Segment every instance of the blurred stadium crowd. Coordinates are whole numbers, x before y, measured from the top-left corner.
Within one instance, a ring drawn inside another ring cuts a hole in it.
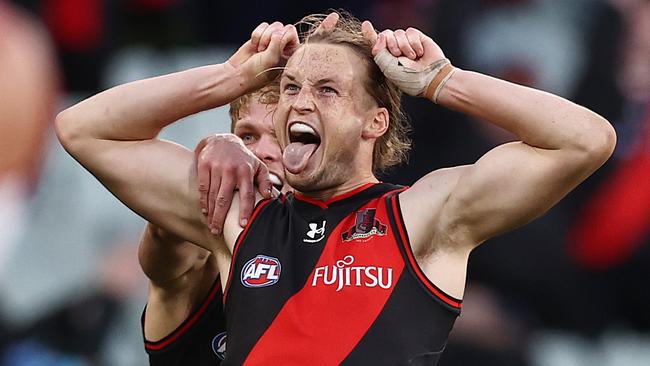
[[[295,22],[305,14],[343,7],[381,29],[415,27],[434,37],[454,64],[559,94],[600,113],[615,125],[619,142],[614,156],[604,167],[547,214],[530,225],[482,245],[471,258],[464,306],[440,365],[533,366],[650,365],[650,111],[650,0],[395,0],[335,2],[316,1],[112,0],[0,0],[0,366],[146,365],[139,320],[146,295],[146,281],[137,264],[136,247],[144,222],[122,206],[64,152],[55,139],[51,124],[57,111],[98,91],[123,82],[225,60],[260,21]],[[513,137],[501,131],[423,101],[406,98],[405,103],[414,127],[414,150],[408,163],[382,179],[407,185],[435,168],[472,163],[488,149]],[[229,130],[228,112],[224,108],[190,117],[194,121],[170,128],[163,136],[192,148],[206,134]]]

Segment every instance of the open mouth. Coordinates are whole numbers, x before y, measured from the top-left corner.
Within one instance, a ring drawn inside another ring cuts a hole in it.
[[[290,143],[315,144],[317,145],[320,144],[320,137],[312,127],[304,123],[300,122],[292,123],[289,129],[289,137]]]
[[[310,126],[302,122],[292,122],[289,127],[289,145],[284,149],[283,160],[285,167],[288,171],[294,174],[299,174],[306,166],[311,156],[321,143],[321,139],[317,132]]]

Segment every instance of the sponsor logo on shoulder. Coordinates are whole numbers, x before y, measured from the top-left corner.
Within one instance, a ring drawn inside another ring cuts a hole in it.
[[[319,228],[317,223],[309,223],[309,230],[306,234],[306,237],[302,240],[307,243],[316,243],[320,241],[325,237],[325,231],[326,221],[323,219],[322,224]]]
[[[227,336],[226,332],[223,332],[218,334],[213,338],[212,343],[212,349],[215,354],[220,360],[224,360],[225,359],[226,351],[226,342]]]
[[[263,255],[257,255],[257,256],[249,260],[244,266],[241,272],[241,282],[245,287],[254,288],[271,286],[279,281],[281,270],[281,262],[276,258]]]
[[[367,239],[374,235],[382,236],[386,235],[387,230],[387,226],[375,218],[376,211],[375,207],[359,211],[356,214],[355,225],[346,231],[342,233],[341,237],[343,241],[347,241],[348,242],[357,239]]]

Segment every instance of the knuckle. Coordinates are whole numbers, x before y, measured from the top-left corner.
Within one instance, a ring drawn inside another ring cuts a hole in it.
[[[208,192],[208,186],[206,184],[202,183],[200,183],[198,189],[199,191],[203,193]]]
[[[230,164],[226,164],[228,165],[219,166],[218,169],[219,170],[226,174],[231,175],[232,175],[237,172],[238,167],[236,165]]]
[[[215,202],[218,207],[223,208],[227,206],[228,204],[228,200],[225,196],[221,196],[221,195],[217,197]]]
[[[242,195],[244,199],[248,200],[255,199],[255,194],[253,191],[247,190],[248,191],[240,192],[240,195]]]
[[[239,176],[240,175],[244,175],[246,176],[251,175],[251,166],[248,164],[241,164],[235,167],[235,168]]]

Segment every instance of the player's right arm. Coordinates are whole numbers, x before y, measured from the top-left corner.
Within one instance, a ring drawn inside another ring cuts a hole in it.
[[[162,128],[186,116],[222,105],[263,85],[268,79],[258,76],[266,69],[279,65],[298,42],[295,28],[277,23],[270,25],[263,23],[253,33],[252,37],[226,63],[196,68],[168,75],[137,81],[112,88],[96,95],[60,113],[56,120],[57,136],[67,151],[97,178],[120,200],[147,220],[180,237],[212,249],[217,245],[199,208],[199,196],[196,184],[196,171],[192,152],[182,146],[155,138]]]
[[[148,224],[141,239],[138,254],[139,262],[144,273],[149,279],[149,290],[144,325],[144,336],[149,341],[157,341],[167,336],[189,317],[193,311],[209,291],[217,276],[218,272],[216,265],[215,255],[205,249],[188,242],[152,224]]]

